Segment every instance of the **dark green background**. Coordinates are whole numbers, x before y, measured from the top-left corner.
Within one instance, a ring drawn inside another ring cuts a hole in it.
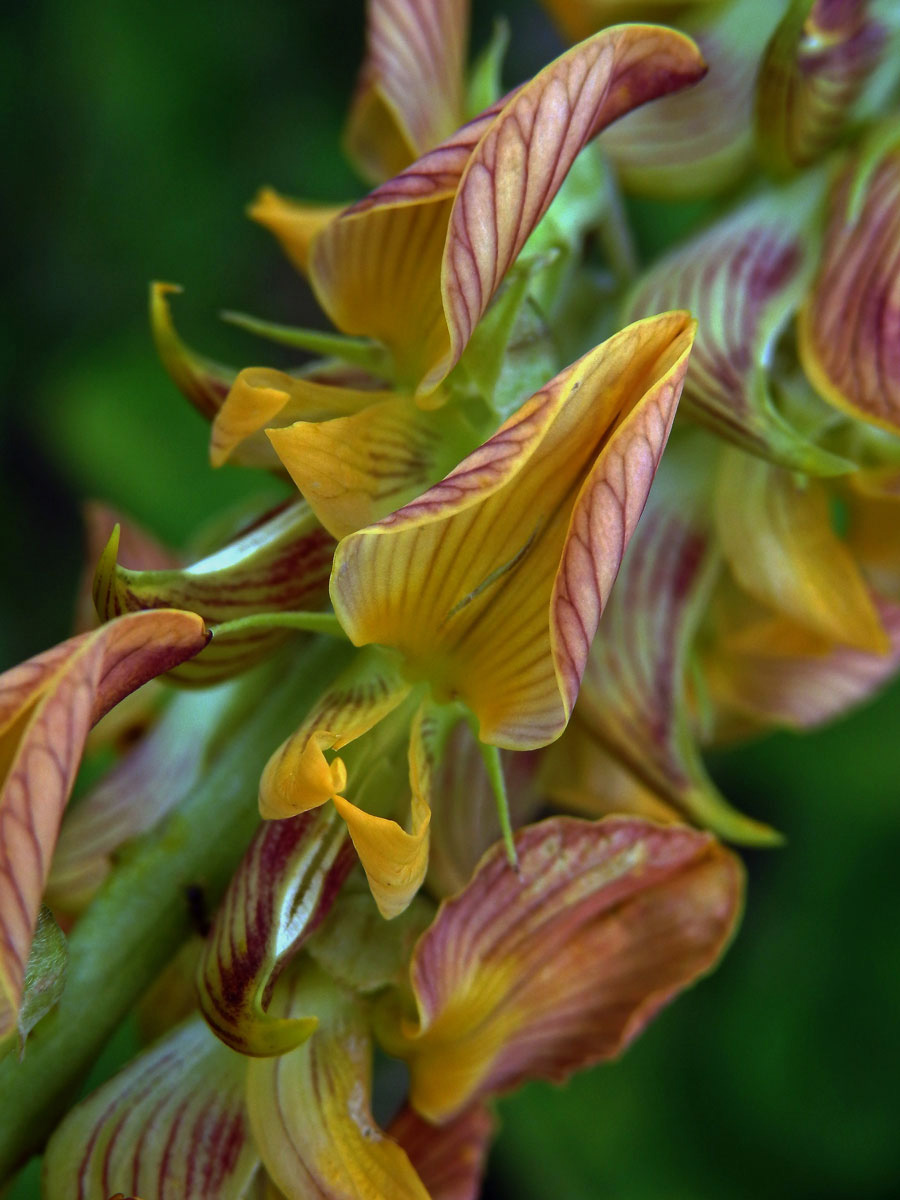
[[[362,0],[232,4],[49,0],[8,15],[0,53],[3,112],[11,113],[3,169],[14,204],[5,231],[8,288],[0,351],[4,378],[1,488],[4,577],[0,667],[67,636],[80,557],[79,504],[94,495],[116,502],[167,539],[180,544],[209,514],[259,489],[260,480],[236,470],[210,471],[205,459],[206,427],[178,395],[156,362],[145,319],[146,285],[152,277],[180,282],[187,292],[175,301],[178,324],[191,343],[238,365],[282,362],[277,352],[217,323],[216,310],[231,307],[302,325],[317,319],[306,288],[283,262],[270,236],[246,221],[241,211],[263,182],[305,198],[344,199],[360,188],[337,150],[342,119],[362,49]],[[745,925],[720,971],[665,1013],[620,1064],[587,1073],[560,1091],[537,1084],[500,1105],[503,1128],[493,1159],[487,1194],[521,1200],[706,1200],[755,1197],[873,1200],[900,1192],[897,880],[900,857],[900,744],[896,688],[867,710],[813,738],[778,737],[721,758],[714,769],[735,804],[786,831],[786,849],[749,855],[750,887]],[[496,10],[514,18],[512,84],[553,55],[559,46],[540,11],[523,0],[476,2],[476,46],[483,43]],[[37,1194],[33,1169],[15,1192],[17,1200]],[[643,210],[655,236],[660,213]]]

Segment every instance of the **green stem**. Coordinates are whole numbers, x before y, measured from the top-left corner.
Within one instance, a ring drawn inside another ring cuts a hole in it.
[[[275,612],[255,614],[223,623],[213,629],[214,638],[234,634],[241,634],[258,630],[266,631],[271,629],[282,628],[326,635],[346,641],[347,637],[335,614],[324,612]]]
[[[297,724],[315,698],[347,661],[347,654],[332,643],[314,642],[301,656],[270,663],[248,675],[235,707],[223,718],[228,722],[207,775],[169,819],[139,843],[112,873],[70,935],[67,983],[58,1006],[39,1023],[28,1040],[22,1063],[12,1052],[0,1064],[0,1186],[42,1144],[71,1103],[81,1081],[107,1040],[192,929],[187,890],[200,885],[211,903],[216,904],[259,821],[256,802],[259,775],[270,753]]]
[[[478,743],[486,768],[491,787],[494,794],[503,839],[510,867],[517,868],[518,862],[502,763],[498,747],[482,743],[479,739]]]
[[[333,357],[385,376],[390,366],[389,354],[381,345],[369,339],[348,337],[344,335],[268,322],[250,315],[232,311],[223,311],[220,315],[224,321],[255,335],[276,343],[325,357]]]

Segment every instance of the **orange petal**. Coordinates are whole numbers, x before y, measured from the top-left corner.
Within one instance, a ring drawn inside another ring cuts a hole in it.
[[[391,659],[377,652],[358,656],[353,664],[317,702],[297,731],[282,744],[269,760],[261,778],[259,800],[261,815],[267,819],[278,819],[298,814],[319,805],[344,788],[348,778],[341,759],[326,761],[323,750],[344,747],[358,738],[395,710],[411,690],[411,685]]]
[[[517,834],[518,872],[509,867],[502,845],[488,853],[468,889],[442,905],[434,922],[415,948],[411,971],[419,1018],[383,1032],[389,1048],[410,1061],[412,1107],[437,1124],[452,1119],[481,1097],[510,1090],[536,1076],[560,1082],[576,1069],[618,1055],[666,1002],[715,963],[733,930],[741,904],[741,864],[709,836],[675,826],[661,827],[633,819],[608,818],[598,823],[555,817]]]
[[[322,205],[304,204],[286,199],[270,188],[264,188],[258,194],[248,211],[248,215],[275,235],[287,257],[303,275],[308,275],[310,249],[314,238],[343,210],[341,205]]]
[[[191,613],[159,610],[124,617],[90,633],[79,635],[0,676],[0,964],[0,1038],[14,1027],[30,944],[62,814],[69,797],[88,730],[117,702],[148,680],[199,652],[210,638],[201,618]]]
[[[356,645],[374,642],[399,649],[412,671],[428,679],[441,695],[461,698],[479,718],[482,740],[513,749],[529,749],[552,741],[563,728],[576,696],[590,641],[648,492],[677,404],[693,333],[687,314],[671,313],[631,326],[562,372],[441,483],[378,524],[342,540],[336,553],[331,592],[338,618]]]
[[[396,174],[454,132],[463,121],[463,81],[469,13],[469,0],[445,0],[437,5],[431,0],[372,0],[367,6],[367,48],[345,135],[346,148],[363,175],[377,183]]]

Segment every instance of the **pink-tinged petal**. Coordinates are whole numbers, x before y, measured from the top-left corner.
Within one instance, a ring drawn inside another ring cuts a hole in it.
[[[45,891],[48,904],[66,913],[78,913],[85,907],[113,867],[114,857],[122,846],[150,829],[176,807],[198,781],[208,763],[210,743],[218,727],[217,718],[232,701],[232,688],[228,685],[212,690],[176,693],[152,730],[65,814]]]
[[[798,480],[795,474],[729,447],[722,455],[716,485],[714,509],[719,542],[736,581],[756,600],[822,638],[873,653],[885,653],[890,646],[864,578],[849,548],[832,529],[828,492],[819,480]]]
[[[872,697],[894,677],[900,665],[900,605],[876,598],[878,615],[889,639],[890,649],[886,654],[872,654],[817,639],[785,619],[779,623],[777,639],[769,638],[756,651],[747,637],[740,646],[716,645],[704,660],[704,671],[713,701],[763,727],[774,724],[802,730],[813,728],[836,718]]]
[[[709,497],[693,478],[677,480],[685,486],[669,494],[645,513],[632,542],[592,647],[578,703],[581,724],[651,790],[693,822],[708,827],[720,836],[752,844],[771,842],[776,836],[769,828],[741,815],[728,805],[707,774],[694,740],[687,693],[689,657],[719,561],[708,519]],[[686,460],[683,466],[703,470],[704,463]]]
[[[858,162],[853,162],[839,175],[830,196],[822,260],[817,277],[798,318],[798,342],[802,364],[812,384],[825,399],[851,415],[896,433],[900,428],[900,150],[894,148],[863,178]]]
[[[836,142],[852,118],[854,105],[887,47],[887,29],[875,19],[869,0],[793,0],[769,43],[759,71],[756,108],[757,142],[761,157],[773,170],[788,171],[815,162]]]
[[[306,503],[300,501],[271,510],[219,550],[180,570],[134,571],[117,564],[117,538],[114,533],[98,564],[94,584],[94,601],[100,617],[106,620],[123,613],[166,607],[179,607],[199,613],[211,627],[256,614],[314,610],[326,604],[334,541],[321,527]],[[281,629],[265,628],[222,633],[196,662],[175,672],[174,678],[185,685],[208,686],[244,670],[275,650],[290,634]]]
[[[421,386],[424,391],[435,385],[458,360],[502,279],[558,191],[578,153],[609,124],[636,107],[700,79],[707,69],[693,42],[673,31],[646,26],[626,26],[599,34],[558,58],[512,96],[476,147],[463,173],[451,213],[442,267],[442,292],[451,345],[447,362],[435,364]]]
[[[365,1008],[354,993],[338,984],[310,965],[273,999],[286,1019],[313,1016],[319,1021],[315,1034],[298,1049],[276,1058],[251,1060],[248,1069],[247,1103],[251,1125],[266,1170],[289,1200],[428,1200],[428,1195],[403,1150],[379,1129],[370,1113],[372,1042]]]
[[[416,500],[372,527],[343,539],[336,554],[330,594],[337,614],[353,643],[390,646],[444,694],[464,700],[479,719],[481,740],[512,749],[527,749],[550,743],[563,729],[576,696],[589,645],[626,546],[638,520],[673,419],[694,331],[686,313],[670,313],[629,327],[562,372],[440,483]]]
[[[403,1148],[426,1188],[431,1200],[477,1200],[481,1192],[481,1183],[491,1142],[495,1129],[495,1122],[487,1107],[475,1105],[447,1124],[435,1127],[423,1119],[408,1105],[395,1117],[388,1129],[388,1134]]]
[[[150,318],[155,344],[162,363],[175,385],[203,416],[212,419],[221,406],[233,382],[236,371],[199,355],[184,344],[175,330],[167,296],[181,292],[181,287],[166,283],[152,283],[150,290]]]
[[[308,377],[297,377],[269,368],[247,368],[239,373],[223,405],[212,424],[210,447],[210,461],[217,468],[235,455],[245,465],[277,466],[277,461],[262,431],[266,428],[287,426],[296,421],[315,422],[346,416],[391,398],[392,393],[369,389],[342,386]]]
[[[772,406],[767,387],[767,365],[777,336],[806,289],[818,249],[811,231],[818,194],[817,183],[804,180],[795,186],[757,198],[659,261],[641,280],[626,305],[627,320],[674,306],[689,308],[698,319],[698,331],[683,394],[682,409],[700,423],[752,453],[795,468],[828,474],[847,469],[847,464],[817,448],[789,426]]]
[[[741,864],[708,835],[675,826],[662,827],[627,818],[609,818],[597,823],[554,817],[517,834],[518,871],[509,866],[502,845],[488,853],[468,889],[444,903],[414,952],[411,974],[419,1017],[392,1027],[387,1019],[382,1033],[389,1049],[410,1061],[412,1106],[428,1120],[443,1124],[488,1094],[507,1091],[536,1076],[561,1082],[577,1069],[619,1054],[675,994],[713,966],[733,931],[741,904]]]
[[[315,237],[344,210],[341,205],[306,204],[286,199],[270,188],[263,187],[248,210],[248,215],[276,236],[287,257],[302,275],[308,275],[310,248]]]
[[[454,404],[437,411],[423,411],[410,397],[394,396],[374,403],[353,415],[315,422],[301,420],[283,429],[269,430],[268,437],[277,454],[321,523],[336,538],[341,538],[387,515],[444,475],[473,445],[470,429]]]
[[[196,977],[201,1011],[214,1033],[232,1049],[246,1055],[265,1057],[285,1053],[307,1039],[316,1027],[315,1019],[285,1019],[270,1015],[267,1010],[272,991],[281,971],[326,915],[355,861],[345,828],[331,805],[284,821],[265,823],[252,841],[227,890],[208,936]]]
[[[163,610],[129,616],[67,642],[0,676],[0,946],[0,1038],[13,1028],[21,996],[26,962],[61,818],[73,784],[88,731],[118,701],[150,679],[199,652],[210,637],[201,619],[193,614]]]
[[[343,790],[347,782],[347,772],[341,758],[326,759],[325,753],[353,742],[397,709],[409,693],[412,685],[404,676],[396,662],[377,652],[356,656],[353,663],[315,704],[299,728],[271,756],[261,777],[259,797],[260,813],[266,819],[283,819],[316,807]]]
[[[627,115],[601,138],[602,147],[614,163],[625,190],[670,200],[673,196],[692,197],[719,194],[734,184],[751,164],[753,152],[753,107],[758,61],[778,16],[777,5],[761,5],[758,0],[738,0],[707,13],[702,10],[683,27],[694,36],[710,72],[695,86],[660,100],[648,108]]]
[[[244,1113],[245,1061],[218,1043],[199,1018],[191,1019],[145,1053],[71,1111],[50,1140],[44,1162],[43,1193],[47,1200],[93,1200],[112,1196],[116,1191],[148,1200],[242,1200],[260,1161]]]
[[[347,151],[364,176],[377,183],[396,174],[453,133],[463,120],[463,82],[469,14],[469,0],[369,0],[367,7],[367,48],[345,135]]]
[[[347,210],[315,239],[310,258],[311,282],[324,309],[340,330],[379,339],[394,356],[398,379],[422,394],[433,391],[457,362],[474,327],[522,245],[553,199],[578,151],[605,126],[631,108],[697,80],[705,69],[693,42],[672,31],[636,26],[606,31],[570,50],[506,99],[486,111],[416,163]]]

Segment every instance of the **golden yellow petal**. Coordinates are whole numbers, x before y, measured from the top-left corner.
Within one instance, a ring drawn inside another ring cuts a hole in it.
[[[287,257],[302,274],[308,275],[310,247],[314,239],[342,210],[344,206],[303,204],[287,200],[271,188],[263,188],[247,211],[248,215],[275,235]]]

